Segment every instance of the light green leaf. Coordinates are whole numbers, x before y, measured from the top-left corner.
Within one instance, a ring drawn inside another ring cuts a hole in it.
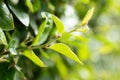
[[[47,39],[49,35],[53,25],[53,20],[51,20],[51,14],[50,13],[44,12],[41,13],[41,15],[43,18],[45,18],[46,21],[41,24],[41,26],[39,27],[38,35],[37,35],[38,37],[36,37],[36,39],[33,41],[32,46],[39,45],[45,42]],[[43,29],[45,29],[43,30]],[[39,34],[39,33],[41,33]],[[44,28],[43,28],[44,27]],[[34,44],[33,44],[34,43]]]
[[[84,25],[86,26],[83,26],[77,29],[76,31],[81,32],[87,32],[89,29],[88,25]]]
[[[64,26],[60,19],[54,15],[52,15],[52,18],[56,26],[59,33],[63,33],[64,31]]]
[[[40,40],[39,44],[43,44],[47,39],[50,34],[51,28],[52,30],[53,21],[49,19],[47,19],[47,23],[45,27],[45,29],[42,34],[40,38]]]
[[[24,10],[23,6],[21,5],[13,5],[9,3],[11,2],[8,2],[8,5],[11,10],[19,20],[20,22],[26,26],[29,26],[29,16]]]
[[[67,45],[61,43],[58,43],[51,45],[49,48],[54,50],[64,55],[77,62],[83,64],[75,54]]]
[[[88,23],[92,16],[94,11],[94,8],[91,8],[90,11],[89,9],[87,13],[80,24],[78,24],[78,27],[77,25],[78,28],[74,31],[83,32],[87,32],[89,30]]]
[[[7,45],[7,41],[3,31],[2,30],[1,28],[0,30],[0,44],[2,44]]]
[[[40,67],[46,67],[46,66],[39,58],[39,56],[38,58],[32,50],[24,50],[23,53],[23,55],[27,57],[29,59],[34,63]]]
[[[42,34],[45,28],[47,21],[46,20],[40,25],[38,33],[34,40],[32,44],[32,46],[39,45],[41,37]]]
[[[92,9],[89,9],[87,13],[83,19],[81,23],[81,27],[83,24],[83,26],[88,24],[89,21],[92,17],[94,10],[94,8],[90,8]]]
[[[13,30],[14,29],[14,25],[13,18],[6,5],[3,1],[4,0],[0,0],[0,28],[3,30],[10,31],[8,30]]]
[[[44,58],[49,59],[50,59],[49,55],[42,49],[40,49],[41,54]]]
[[[27,6],[30,10],[32,13],[34,11],[33,6],[31,2],[31,0],[26,0],[26,4]]]

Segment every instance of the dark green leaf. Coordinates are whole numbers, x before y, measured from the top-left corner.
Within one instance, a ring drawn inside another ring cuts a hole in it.
[[[15,68],[14,67],[10,67],[10,63],[5,61],[4,62],[0,62],[0,80],[14,80],[15,70]]]
[[[21,6],[22,5],[13,5],[8,2],[8,5],[11,10],[21,22],[22,23],[26,26],[29,26],[29,16],[24,10]]]
[[[2,44],[7,45],[7,41],[3,31],[2,30],[1,28],[0,30],[0,44]]]
[[[14,25],[13,18],[6,5],[2,0],[0,0],[0,28],[7,31],[9,30],[13,30],[14,29]]]
[[[16,47],[16,41],[12,39],[9,44],[8,47],[9,50],[11,54],[16,55],[17,54]]]

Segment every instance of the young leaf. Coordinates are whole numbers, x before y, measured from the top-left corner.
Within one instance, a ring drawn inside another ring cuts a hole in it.
[[[26,4],[27,6],[30,10],[32,13],[34,11],[33,6],[31,2],[31,0],[26,0]]]
[[[87,13],[80,24],[79,23],[77,27],[79,27],[75,30],[77,31],[82,32],[87,32],[89,30],[88,23],[92,16],[94,11],[94,8],[91,8],[90,11],[89,9]]]
[[[7,45],[7,41],[3,31],[2,30],[1,28],[0,30],[0,44],[2,44]]]
[[[50,34],[50,32],[52,28],[53,24],[53,20],[51,20],[51,14],[46,12],[42,12],[41,15],[42,17],[46,19],[47,23],[46,24],[45,29],[42,34],[40,38],[40,40],[39,44],[41,44],[45,42]]]
[[[77,29],[76,31],[81,32],[87,32],[89,29],[88,25],[84,25],[86,26],[83,26]]]
[[[24,50],[23,53],[23,55],[27,57],[29,59],[34,63],[40,67],[46,67],[46,66],[39,58],[39,56],[38,58],[32,50]]]
[[[47,21],[46,20],[40,25],[38,33],[32,44],[32,46],[39,45],[41,36],[45,28]]]
[[[51,14],[46,12],[41,12],[41,16],[46,19],[46,21],[42,23],[40,27],[39,26],[39,31],[37,37],[38,35],[38,39],[36,36],[36,41],[33,41],[32,46],[39,45],[45,42],[47,39],[49,35],[53,25],[53,21],[51,19]],[[44,30],[41,29],[44,27]],[[40,36],[39,34],[40,32]],[[43,24],[44,24],[44,25],[43,26]]]
[[[3,30],[7,30],[5,31],[12,30],[14,29],[14,25],[13,18],[6,5],[3,1],[4,0],[0,0],[0,28]]]
[[[49,48],[58,52],[64,55],[77,62],[83,64],[75,54],[67,45],[61,43],[58,43],[51,45]]]
[[[21,5],[13,5],[9,3],[11,2],[8,2],[8,5],[11,10],[19,20],[20,22],[26,26],[29,26],[29,15],[25,12],[24,11]]]
[[[93,14],[94,10],[94,8],[90,8],[92,9],[88,10],[87,14],[85,16],[82,21],[80,25],[82,26],[87,25]]]
[[[64,26],[60,19],[54,15],[52,15],[52,18],[56,26],[59,33],[63,33],[64,31]]]

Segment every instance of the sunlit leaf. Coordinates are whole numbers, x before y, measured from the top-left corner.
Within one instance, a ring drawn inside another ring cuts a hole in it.
[[[29,16],[24,10],[21,5],[13,5],[9,3],[8,4],[8,5],[11,10],[15,15],[21,22],[22,23],[26,26],[30,25],[29,24]]]
[[[7,45],[7,41],[3,31],[2,30],[1,28],[0,30],[0,44],[2,44]]]
[[[39,58],[39,56],[38,58],[32,50],[24,50],[23,53],[23,55],[27,57],[29,59],[34,63],[40,67],[46,67],[46,66]]]
[[[63,33],[64,31],[64,26],[60,19],[54,15],[52,15],[52,18],[56,26],[59,33]]]
[[[14,25],[13,18],[6,5],[3,1],[4,0],[0,0],[0,28],[3,30],[7,30],[5,31],[12,30],[14,29]]]
[[[90,54],[89,48],[88,48],[87,44],[83,42],[84,43],[80,45],[77,50],[79,58],[83,61],[87,60],[89,58]]]
[[[49,48],[54,50],[66,56],[79,63],[83,64],[75,54],[67,45],[61,43],[58,43],[51,45]]]
[[[53,25],[53,21],[51,19],[51,14],[46,12],[42,12],[41,15],[42,17],[46,19],[46,23],[45,28],[40,37],[39,36],[40,40],[39,38],[39,43],[36,45],[39,45],[45,42],[47,39],[49,35]]]
[[[94,8],[90,8],[92,9],[88,10],[87,14],[85,16],[82,21],[80,25],[84,25],[83,26],[88,24],[89,21],[92,17],[94,10]]]
[[[31,0],[26,0],[26,4],[32,13],[34,11],[33,6],[31,2]]]
[[[87,32],[89,30],[88,23],[92,16],[94,11],[94,8],[91,8],[90,11],[89,9],[87,13],[80,24],[79,23],[77,27],[78,27],[76,30],[76,31],[81,32]]]
[[[56,66],[60,75],[62,79],[62,80],[66,80],[65,79],[68,74],[67,66],[64,64],[64,62],[59,55],[55,55],[54,58],[55,56]]]
[[[77,29],[76,31],[81,32],[87,32],[89,29],[88,25],[84,25],[86,26],[83,26]]]
[[[47,22],[46,21],[46,20],[40,25],[38,33],[32,44],[33,46],[38,45],[39,45],[41,37],[42,34],[45,28]]]

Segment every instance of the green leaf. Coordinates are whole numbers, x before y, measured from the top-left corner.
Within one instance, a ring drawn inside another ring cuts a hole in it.
[[[7,80],[14,80],[14,78],[16,70],[14,67],[12,67],[7,71],[6,78],[7,76]]]
[[[94,10],[94,8],[91,8],[90,11],[89,9],[87,13],[80,24],[79,23],[77,27],[78,27],[76,30],[76,31],[81,32],[87,32],[89,30],[88,23],[89,21],[92,17]]]
[[[8,67],[10,63],[8,62],[0,62],[0,79],[2,80],[6,80],[5,76],[7,72]]]
[[[94,8],[90,8],[92,9],[89,9],[87,13],[83,19],[81,23],[82,26],[83,24],[83,26],[88,24],[89,21],[92,17],[94,10]]]
[[[40,49],[41,54],[44,58],[49,59],[50,59],[49,55],[42,49]]]
[[[39,44],[43,44],[47,39],[49,35],[52,28],[52,26],[53,22],[51,21],[47,22],[49,21],[46,22],[51,24],[47,24],[43,33],[41,36]]]
[[[54,15],[52,15],[52,18],[56,26],[59,33],[63,33],[64,31],[64,26],[60,19]]]
[[[13,18],[6,5],[2,0],[0,0],[0,28],[7,31],[12,30],[14,29],[14,25]]]
[[[34,11],[33,6],[31,2],[31,0],[26,0],[26,4],[32,13]]]
[[[41,36],[45,28],[47,21],[46,20],[40,25],[38,33],[34,40],[32,44],[32,46],[39,45],[40,44]]]
[[[89,29],[88,25],[86,25],[81,27],[77,29],[76,30],[76,31],[81,32],[87,32]]]
[[[32,44],[32,46],[39,45],[45,42],[47,39],[49,35],[53,25],[53,21],[51,19],[51,14],[46,12],[42,12],[41,15],[44,19],[45,17],[45,22],[43,22],[39,28],[39,30],[37,35],[35,39]],[[44,29],[44,30],[43,31],[43,29]]]
[[[8,5],[11,10],[19,20],[20,22],[26,26],[29,26],[29,15],[22,9],[25,9],[21,6],[23,5],[13,5],[9,3],[11,2],[8,2]]]
[[[0,62],[0,80],[14,80],[15,70],[15,68],[13,67],[9,67],[11,66],[10,62],[6,61],[2,62]]]
[[[46,66],[39,58],[39,56],[38,58],[32,50],[24,50],[23,53],[23,55],[30,59],[31,61],[40,67],[46,67]]]
[[[7,45],[7,41],[3,31],[2,30],[1,28],[0,30],[0,44],[2,44]]]
[[[51,45],[49,48],[54,50],[64,55],[77,62],[83,64],[75,54],[67,45],[61,43],[58,43]]]
[[[12,39],[9,44],[8,46],[8,50],[9,50],[11,54],[16,55],[17,54],[16,47],[16,41],[13,39]]]
[[[24,73],[22,72],[21,67],[20,67],[16,65],[14,66],[16,70],[16,72],[14,78],[14,80],[26,80]]]
[[[34,12],[38,11],[40,8],[41,7],[40,0],[34,0],[33,3]]]

